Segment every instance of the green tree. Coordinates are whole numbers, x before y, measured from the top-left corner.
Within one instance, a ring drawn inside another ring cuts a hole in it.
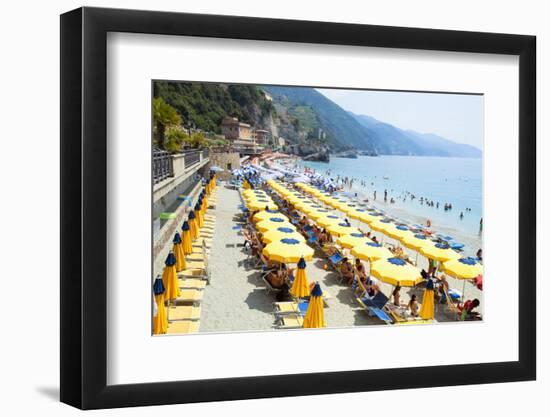
[[[183,145],[189,141],[189,135],[179,126],[170,126],[166,128],[165,135],[164,147],[167,151],[172,153],[176,153],[181,151]]]
[[[195,132],[186,140],[187,144],[194,148],[197,148],[206,147],[210,144],[209,141],[205,138],[204,134],[199,132]]]
[[[153,119],[156,132],[156,140],[159,147],[164,148],[165,144],[165,136],[167,128],[181,125],[181,118],[175,108],[166,103],[162,98],[158,97],[153,99]]]

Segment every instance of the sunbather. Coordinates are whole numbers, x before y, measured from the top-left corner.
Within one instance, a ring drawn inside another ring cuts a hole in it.
[[[460,319],[463,320],[479,320],[480,316],[478,312],[474,310],[480,305],[480,301],[477,298],[473,300],[469,300],[465,301],[463,305],[459,305],[458,308],[461,314]]]
[[[400,305],[400,294],[401,286],[399,285],[397,285],[392,292],[393,302],[394,305],[399,307]]]
[[[417,300],[416,294],[413,294],[407,306],[407,308],[409,311],[411,315],[411,316],[416,317],[418,316],[419,308]]]
[[[356,258],[355,266],[355,271],[357,275],[362,281],[366,281],[367,276],[366,274],[366,270],[364,265],[359,258]]]
[[[347,284],[351,284],[353,282],[354,276],[353,267],[351,263],[348,258],[344,258],[340,266],[340,271],[344,280],[345,280]]]

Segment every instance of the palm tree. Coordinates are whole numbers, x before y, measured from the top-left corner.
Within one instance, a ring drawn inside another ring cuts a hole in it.
[[[166,128],[172,126],[177,126],[181,125],[181,118],[175,108],[166,103],[162,98],[158,97],[153,99],[153,119],[157,135],[157,143],[160,148],[164,148],[164,145]]]

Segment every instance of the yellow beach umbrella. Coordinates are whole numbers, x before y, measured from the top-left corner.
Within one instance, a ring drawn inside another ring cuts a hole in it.
[[[307,278],[305,269],[306,267],[305,259],[302,256],[297,263],[298,269],[294,281],[290,290],[291,294],[298,298],[302,298],[310,295],[309,284]]]
[[[254,222],[258,222],[271,218],[279,218],[285,221],[289,220],[287,216],[277,210],[264,210],[257,213],[253,216],[253,220]]]
[[[420,248],[420,253],[430,259],[442,262],[460,258],[460,255],[456,252],[454,250],[450,249],[448,245],[441,243],[434,242],[430,242]]]
[[[191,236],[192,240],[198,239],[199,235],[199,228],[196,221],[194,211],[190,211],[189,213],[188,220],[190,228]]]
[[[266,206],[269,210],[275,210],[278,208],[276,204],[270,199],[260,199],[258,200],[251,200],[246,203],[247,208],[252,211],[266,210]]]
[[[419,313],[420,317],[425,320],[430,320],[434,319],[434,285],[432,280],[428,279],[423,295],[421,306]]]
[[[200,229],[201,228],[204,226],[204,221],[202,217],[202,213],[200,207],[201,206],[197,203],[195,206],[194,211],[196,219],[197,225]]]
[[[389,250],[378,243],[370,241],[372,242],[366,242],[363,244],[358,245],[352,248],[351,253],[354,257],[371,262],[381,259],[388,258],[392,256],[392,254]]]
[[[442,271],[451,276],[456,278],[465,280],[469,279],[473,279],[482,274],[483,274],[483,266],[475,258],[469,257],[455,259],[447,261],[442,264]]]
[[[190,230],[190,226],[188,222],[189,221],[185,221],[182,226],[182,247],[185,255],[192,253],[192,239]]]
[[[309,218],[313,219],[311,220],[316,220],[326,216],[331,213],[331,211],[326,209],[320,208],[314,211],[307,213]]]
[[[384,219],[380,219],[369,224],[371,229],[381,232],[385,234],[386,234],[389,229],[394,225],[391,221],[392,220]]]
[[[341,222],[342,222],[342,218],[333,214],[329,214],[316,220],[316,223],[320,226],[325,228],[331,226],[329,225],[337,224]]]
[[[323,294],[320,286],[317,282],[311,292],[311,296],[303,323],[303,328],[322,328],[326,327],[326,324],[324,316],[324,311]]]
[[[374,223],[378,221],[382,218],[382,215],[380,215],[376,213],[369,212],[365,210],[366,211],[361,211],[359,215],[358,214],[357,219],[364,223],[367,223],[369,226]]]
[[[340,209],[345,213],[349,216],[351,212],[353,214],[358,207],[354,204],[345,203]]]
[[[273,230],[279,227],[287,227],[296,230],[296,227],[289,222],[277,217],[271,217],[256,223],[256,229],[263,233],[267,232],[269,230]]]
[[[402,259],[394,257],[383,258],[373,262],[371,265],[371,274],[382,281],[395,286],[399,285],[409,287],[414,286],[423,281],[421,274],[419,269],[409,264]]]
[[[387,228],[385,233],[389,236],[400,241],[401,242],[406,238],[410,236],[414,236],[414,233],[410,231],[407,227],[402,225],[395,224]]]
[[[360,232],[357,228],[353,227],[348,223],[343,222],[339,222],[341,223],[333,224],[328,226],[327,231],[332,235],[337,237],[347,235],[353,233],[359,234]]]
[[[275,229],[269,230],[262,234],[262,241],[268,244],[272,242],[278,241],[282,239],[289,238],[298,240],[300,242],[305,242],[305,238],[299,233],[295,230],[290,228],[284,227],[278,227]]]
[[[357,220],[362,220],[360,219],[362,215],[367,214],[367,210],[363,208],[358,207],[354,207],[352,211],[351,209],[347,214],[350,218]]]
[[[153,318],[153,334],[166,334],[168,327],[168,320],[165,305],[165,288],[162,279],[159,277],[157,277],[153,285],[153,293],[155,298],[155,302],[157,306],[156,313]]]
[[[183,247],[183,243],[180,234],[176,232],[173,239],[173,251],[176,258],[176,272],[180,272],[186,269],[186,265],[185,254]]]
[[[314,250],[306,244],[294,239],[281,239],[281,240],[270,243],[263,249],[262,253],[272,261],[284,263],[297,263],[302,257],[306,260],[310,260],[313,258]]]
[[[180,294],[180,292],[176,270],[176,258],[173,252],[171,250],[165,261],[165,266],[163,271],[162,280],[166,291],[165,294],[165,300],[169,301],[177,298]]]
[[[424,246],[431,244],[432,241],[425,235],[423,234],[411,234],[413,235],[409,235],[402,239],[402,243],[407,247],[416,251],[418,251]]]
[[[358,233],[352,233],[345,235],[341,236],[337,241],[338,244],[345,248],[352,248],[359,245],[369,243],[367,242],[372,242],[367,236],[360,232]]]

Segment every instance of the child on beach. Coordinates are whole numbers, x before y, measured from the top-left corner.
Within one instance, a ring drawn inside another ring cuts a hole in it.
[[[407,306],[407,308],[410,312],[411,316],[416,317],[418,316],[419,307],[418,304],[416,294],[413,294]]]

